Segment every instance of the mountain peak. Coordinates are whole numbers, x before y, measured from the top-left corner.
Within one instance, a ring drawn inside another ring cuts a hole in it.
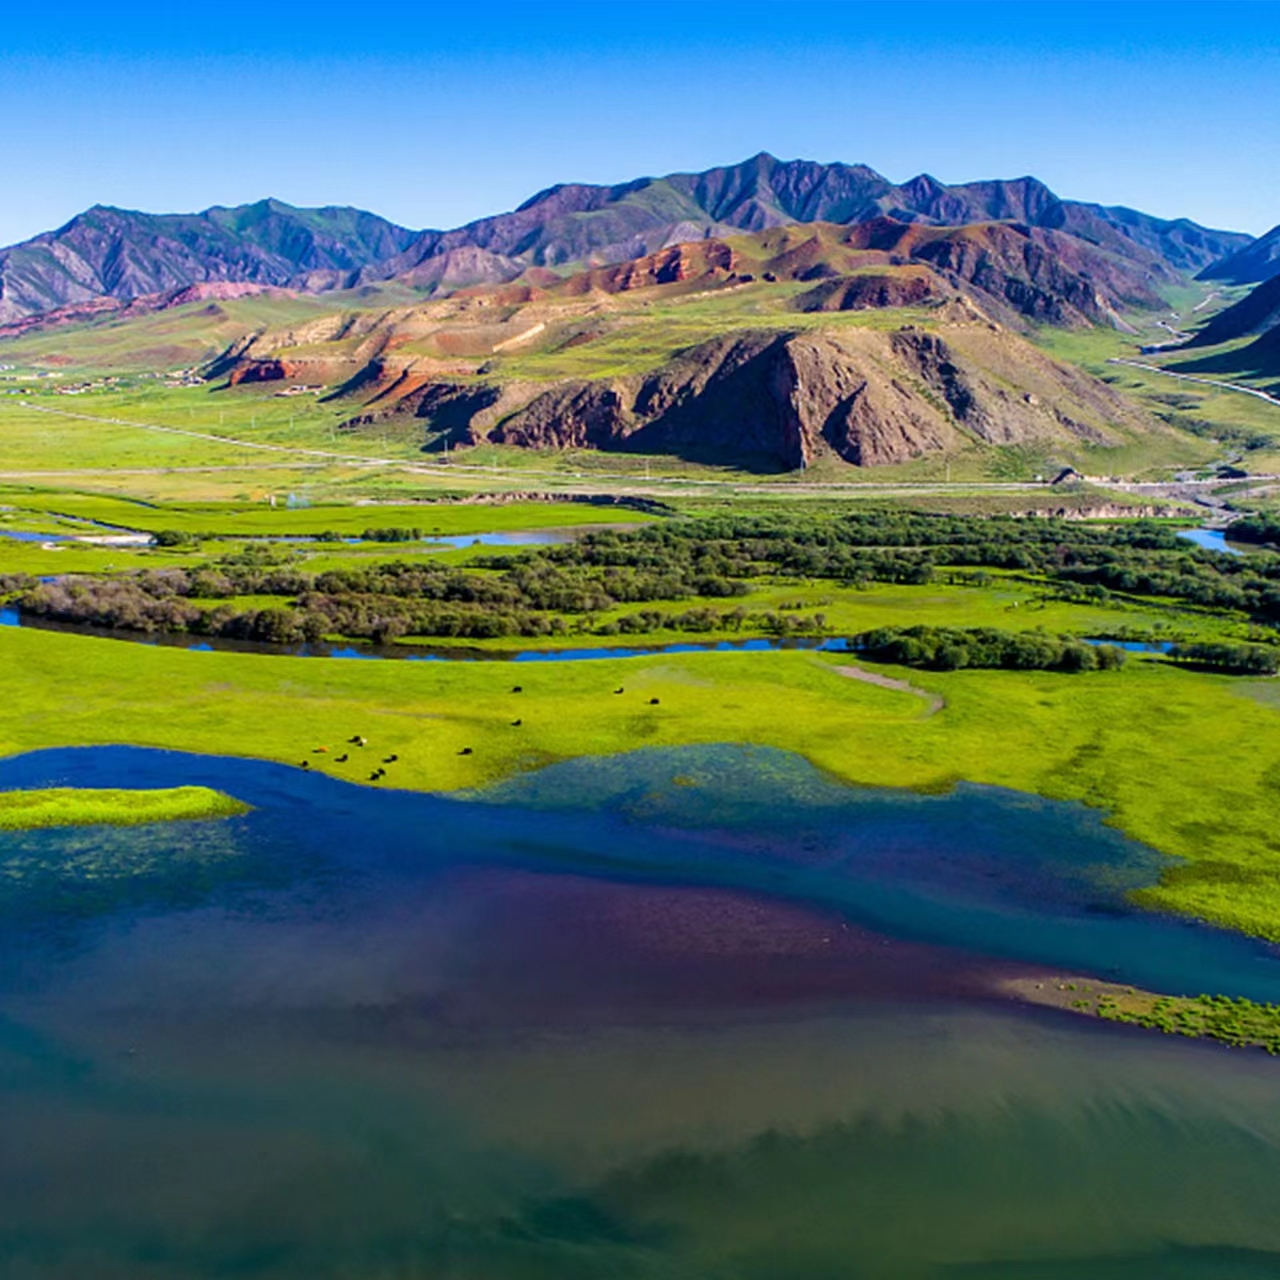
[[[427,262],[463,250],[480,250],[501,263],[501,273],[587,262],[609,264],[642,257],[674,242],[785,225],[824,222],[859,226],[889,216],[901,222],[946,227],[1000,221],[1072,236],[1136,265],[1151,276],[1200,271],[1250,245],[1251,237],[1061,199],[1035,177],[948,185],[926,172],[899,186],[866,165],[780,159],[764,149],[738,164],[610,185],[563,183],[542,189],[513,212],[498,214],[449,231],[411,231],[351,207],[297,208],[275,197],[194,214],[144,214],[97,204],[62,227],[0,253],[0,323],[98,297],[125,299],[208,281],[329,289],[410,274],[436,279]]]

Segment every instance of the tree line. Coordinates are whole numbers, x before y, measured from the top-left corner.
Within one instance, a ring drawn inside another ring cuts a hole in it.
[[[1045,584],[1064,598],[1100,602],[1115,594],[1154,596],[1217,609],[1238,610],[1267,625],[1280,622],[1280,556],[1234,557],[1198,548],[1166,527],[1146,520],[1100,526],[1067,520],[931,515],[893,510],[861,510],[848,515],[730,514],[590,533],[573,542],[504,556],[477,555],[465,566],[435,563],[428,557],[309,572],[294,552],[254,542],[201,565],[102,577],[70,575],[43,584],[18,576],[0,582],[0,594],[14,599],[21,610],[60,621],[142,631],[175,631],[291,643],[327,635],[384,641],[409,635],[463,639],[584,634],[633,634],[656,630],[742,630],[773,634],[822,634],[826,618],[709,605],[734,601],[764,583],[818,579],[856,588],[878,583],[923,585],[941,578],[987,581],[989,569],[1011,570]],[[651,606],[682,602],[690,607],[674,611]]]

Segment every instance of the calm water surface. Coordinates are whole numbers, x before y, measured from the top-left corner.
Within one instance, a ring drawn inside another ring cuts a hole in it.
[[[1126,909],[1124,892],[1158,876],[1163,860],[1080,809],[972,786],[939,798],[842,788],[782,752],[700,747],[562,765],[463,799],[370,791],[273,765],[125,749],[43,752],[0,762],[0,786],[211,783],[257,806],[242,819],[130,829],[0,833],[0,1276],[169,1279],[173,1277],[778,1280],[836,1277],[1256,1277],[1280,1275],[1280,1065],[1267,1058],[1011,1007],[990,995],[998,977],[1070,964],[1174,990],[1206,988],[1280,999],[1280,962],[1268,947]]]
[[[1245,545],[1228,541],[1228,531],[1217,529],[1198,528],[1178,531],[1177,536],[1193,543],[1201,548],[1233,555],[1244,555],[1250,548]]]

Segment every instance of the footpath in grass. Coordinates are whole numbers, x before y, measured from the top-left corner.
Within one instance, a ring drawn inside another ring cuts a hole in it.
[[[120,789],[56,788],[0,792],[0,830],[29,830],[58,827],[96,825],[132,826],[162,822],[212,819],[239,815],[248,811],[249,806],[224,793],[200,785],[158,789]]]
[[[882,669],[944,700],[936,715],[914,694],[845,678],[836,670],[842,659],[799,652],[694,654],[562,663],[363,662],[189,651],[4,627],[0,632],[0,753],[54,746],[121,743],[278,760],[369,785],[440,791],[466,789],[559,760],[653,747],[732,742],[790,749],[848,783],[942,790],[963,779],[1096,806],[1127,834],[1177,859],[1159,885],[1141,893],[1142,901],[1280,941],[1280,706],[1265,696],[1273,685],[1138,660],[1118,671],[1081,674],[972,670],[943,673]],[[398,757],[376,781],[371,778],[386,754]],[[365,749],[345,745],[356,734],[369,740]]]

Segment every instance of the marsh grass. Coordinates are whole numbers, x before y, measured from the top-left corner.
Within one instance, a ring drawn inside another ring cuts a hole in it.
[[[72,787],[0,792],[0,830],[31,830],[60,827],[101,825],[132,826],[164,822],[212,819],[235,816],[248,812],[249,806],[223,793],[200,785],[150,790],[76,788]]]
[[[1211,1039],[1236,1047],[1259,1047],[1274,1055],[1280,1053],[1280,1005],[1224,996],[1202,995],[1190,998],[1164,996],[1150,997],[1141,992],[1132,996],[1103,996],[1097,1000],[1095,1011],[1100,1018],[1191,1037]]]

